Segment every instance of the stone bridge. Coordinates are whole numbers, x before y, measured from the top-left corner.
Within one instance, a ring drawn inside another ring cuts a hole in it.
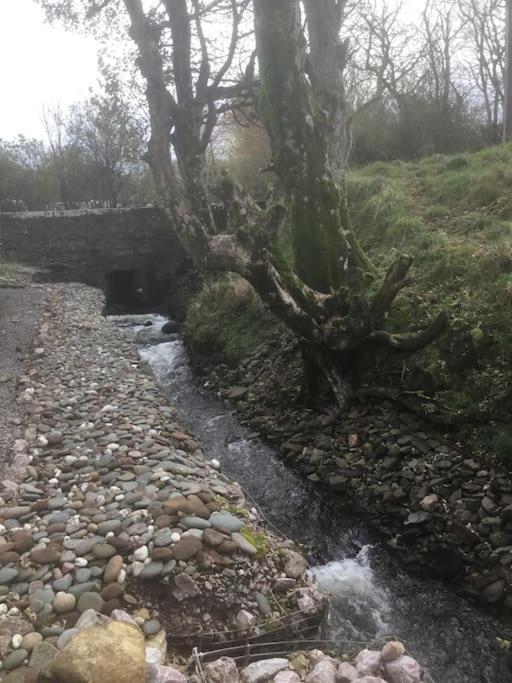
[[[15,262],[34,267],[39,271],[39,278],[51,281],[79,281],[104,289],[110,310],[133,311],[166,306],[173,289],[182,285],[190,264],[184,251],[174,235],[168,220],[160,210],[155,208],[136,209],[92,210],[73,210],[53,212],[35,212],[0,214],[0,260]]]

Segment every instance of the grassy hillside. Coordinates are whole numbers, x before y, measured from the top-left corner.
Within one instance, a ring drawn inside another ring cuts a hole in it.
[[[361,241],[377,265],[384,270],[398,252],[415,256],[414,284],[401,295],[389,327],[395,330],[417,329],[419,324],[443,308],[451,314],[451,329],[438,342],[414,358],[410,369],[419,367],[427,390],[435,389],[440,400],[453,411],[488,411],[498,418],[512,414],[512,146],[499,146],[475,153],[450,157],[437,155],[417,162],[376,163],[350,173],[348,184],[352,221]],[[271,326],[268,316],[259,324],[261,309],[247,293],[241,296],[235,285],[225,282],[201,295],[191,310],[189,329],[192,338],[208,343],[213,334],[217,351],[225,345],[230,361],[235,362],[260,342]],[[512,428],[500,421],[495,426],[478,428],[478,439],[505,455],[512,454]]]
[[[353,222],[361,240],[377,264],[385,266],[398,251],[415,256],[414,285],[402,295],[399,307],[393,315],[402,326],[445,308],[451,315],[451,330],[414,360],[431,374],[440,398],[454,411],[487,410],[498,417],[512,411],[512,145],[485,149],[477,153],[447,157],[437,155],[414,163],[377,163],[351,173],[349,180],[349,194]],[[489,439],[498,450],[512,453],[512,437],[506,428],[497,426],[479,436]]]

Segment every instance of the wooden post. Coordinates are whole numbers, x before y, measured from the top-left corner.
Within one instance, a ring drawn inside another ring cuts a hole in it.
[[[512,142],[512,0],[506,0],[506,56],[505,77],[504,100],[503,127],[503,143]]]

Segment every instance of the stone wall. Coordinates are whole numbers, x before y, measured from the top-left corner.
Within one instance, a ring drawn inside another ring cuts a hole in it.
[[[0,260],[16,262],[35,267],[44,273],[44,278],[53,281],[76,281],[102,288],[113,302],[122,297],[117,303],[127,305],[138,289],[142,301],[156,303],[187,270],[188,262],[184,251],[174,235],[168,220],[160,210],[153,208],[131,209],[0,214]]]

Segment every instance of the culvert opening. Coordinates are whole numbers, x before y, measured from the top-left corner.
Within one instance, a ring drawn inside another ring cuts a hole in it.
[[[106,274],[105,281],[105,289],[107,313],[112,314],[120,314],[141,311],[146,307],[140,274],[135,270],[115,270]]]

